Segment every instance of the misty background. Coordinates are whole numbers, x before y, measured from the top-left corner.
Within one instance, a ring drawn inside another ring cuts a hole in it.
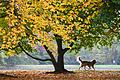
[[[86,49],[82,48],[82,49],[76,52],[77,51],[71,51],[73,52],[68,51],[65,55],[65,65],[76,65],[80,64],[76,61],[77,56],[80,56],[82,60],[91,60],[96,59],[97,61],[97,63],[95,64],[100,65],[120,65],[120,43],[116,43],[110,48],[106,47],[102,47],[102,46],[98,49],[99,48],[95,47],[91,50]],[[0,65],[3,66],[7,66],[22,65],[49,65],[52,63],[50,62],[44,62],[35,60],[23,53],[21,53],[17,55],[12,56],[8,56],[3,52],[5,51],[1,51],[0,54]],[[39,46],[41,47],[38,47],[37,52],[32,53],[33,56],[38,57],[44,59],[49,58],[49,57],[43,47]]]

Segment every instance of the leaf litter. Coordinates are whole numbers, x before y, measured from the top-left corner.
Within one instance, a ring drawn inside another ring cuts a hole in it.
[[[50,72],[52,71],[48,71],[32,70],[0,70],[0,80],[120,80],[120,71],[100,71],[88,70],[84,70],[74,71],[74,73],[58,73],[60,74],[52,73],[48,73],[46,72]]]

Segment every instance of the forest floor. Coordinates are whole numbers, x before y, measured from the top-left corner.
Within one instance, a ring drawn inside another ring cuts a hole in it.
[[[0,70],[0,80],[120,80],[120,71],[116,70],[115,72],[115,70],[109,71],[110,70],[102,71],[86,70],[87,71],[83,70],[75,71],[72,73],[60,73],[58,74],[54,73],[50,73],[52,71],[47,71],[35,70]],[[48,73],[46,72],[50,72]]]

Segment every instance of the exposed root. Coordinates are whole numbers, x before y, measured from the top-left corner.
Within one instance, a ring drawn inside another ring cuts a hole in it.
[[[69,71],[65,69],[63,70],[50,72],[45,72],[48,73],[58,74],[63,73],[63,74],[70,73],[75,73],[73,71]]]

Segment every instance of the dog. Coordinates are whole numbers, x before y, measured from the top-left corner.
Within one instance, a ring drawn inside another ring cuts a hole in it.
[[[79,69],[83,67],[84,67],[85,71],[86,70],[86,66],[90,67],[89,68],[90,71],[91,67],[95,70],[94,66],[96,62],[96,60],[90,61],[85,61],[81,60],[81,58],[79,56],[77,61],[81,62],[81,67],[80,65]]]

